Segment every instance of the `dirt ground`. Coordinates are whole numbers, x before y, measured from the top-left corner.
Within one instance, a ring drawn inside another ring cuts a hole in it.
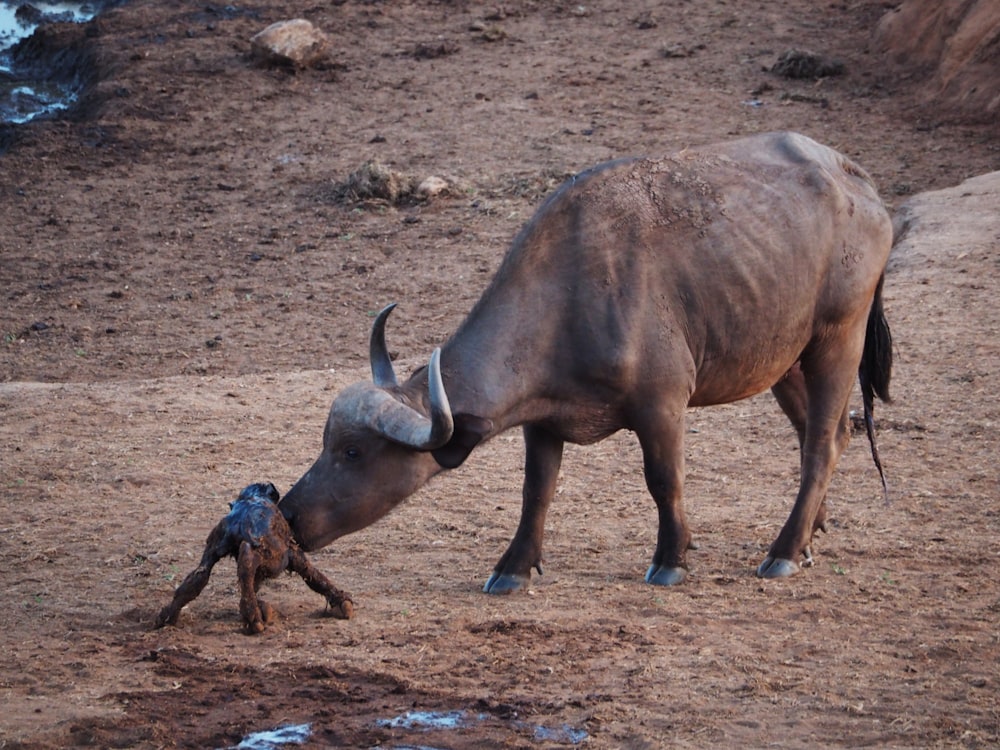
[[[1000,371],[998,180],[963,180],[1000,169],[998,127],[928,110],[918,79],[889,77],[869,39],[887,2],[553,2],[348,2],[342,4],[129,2],[78,33],[100,74],[80,116],[8,132],[0,162],[0,473],[0,703],[0,747],[232,747],[254,732],[308,723],[304,747],[992,747],[1000,743],[1000,485],[997,472]],[[355,600],[357,615],[348,622],[324,616],[322,599],[288,576],[265,589],[282,618],[260,637],[240,634],[234,564],[224,561],[175,629],[151,630],[154,616],[199,557],[205,536],[244,484],[270,479],[284,493],[315,458],[332,394],[367,374],[367,337],[373,311],[397,300],[387,337],[402,370],[415,367],[453,330],[483,289],[514,233],[561,178],[601,160],[778,129],[795,129],[843,150],[867,168],[910,226],[891,263],[885,299],[896,342],[895,403],[876,412],[893,497],[887,506],[862,436],[846,452],[830,493],[831,528],[816,544],[817,564],[793,579],[763,582],[752,575],[788,513],[798,474],[795,436],[769,396],[689,413],[687,500],[699,548],[687,583],[667,591],[641,582],[655,543],[655,512],[644,488],[638,445],[626,433],[568,453],[547,530],[545,572],[527,593],[494,599],[479,590],[515,530],[520,504],[521,437],[509,433],[480,448],[461,469],[437,479],[384,521],[311,556]],[[304,72],[258,67],[249,60],[249,37],[272,22],[303,15],[335,39],[332,62]],[[413,178],[442,175],[453,187],[430,201],[343,203],[336,187],[369,158]],[[845,75],[817,80],[785,80],[765,70],[788,48],[811,49],[844,61]]]

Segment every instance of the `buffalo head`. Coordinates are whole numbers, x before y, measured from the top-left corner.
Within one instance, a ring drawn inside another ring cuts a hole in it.
[[[317,549],[346,534],[356,531],[378,520],[444,467],[431,453],[444,447],[454,435],[453,417],[441,375],[440,350],[434,350],[428,367],[418,371],[404,385],[399,385],[384,341],[385,322],[394,304],[381,311],[373,324],[369,351],[374,382],[358,382],[344,389],[334,400],[325,427],[322,452],[311,467],[288,492],[280,506],[297,540],[305,550]]]

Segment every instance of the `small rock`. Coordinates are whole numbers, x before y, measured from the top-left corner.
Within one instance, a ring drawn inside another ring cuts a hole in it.
[[[657,28],[658,22],[651,12],[647,11],[633,19],[633,22],[638,29],[643,30],[647,30]]]
[[[502,27],[494,25],[495,26],[490,26],[483,30],[480,39],[487,42],[496,42],[504,40],[507,38],[507,32]]]
[[[686,58],[692,56],[692,50],[687,46],[681,43],[671,43],[662,47],[660,51],[661,56],[665,58]]]
[[[792,49],[784,52],[770,69],[771,72],[789,79],[812,79],[842,75],[845,71],[845,64],[839,61],[827,58],[812,52],[801,50]]]
[[[420,60],[434,59],[455,54],[460,51],[460,46],[452,41],[446,40],[430,43],[418,43],[411,54],[415,59]]]
[[[44,15],[42,11],[33,5],[28,4],[24,4],[16,8],[15,14],[15,18],[22,26],[29,26],[40,25],[44,19]]]
[[[334,192],[340,201],[353,202],[372,200],[380,200],[397,205],[413,195],[413,180],[407,176],[393,170],[376,160],[369,160],[349,175],[346,181],[335,186]]]
[[[251,38],[251,53],[256,60],[265,64],[289,65],[302,68],[313,66],[328,58],[330,51],[330,41],[327,35],[305,19],[293,19],[272,24]]]
[[[424,198],[433,198],[443,193],[449,189],[450,185],[445,179],[437,176],[427,176],[418,186],[416,191],[419,197]]]

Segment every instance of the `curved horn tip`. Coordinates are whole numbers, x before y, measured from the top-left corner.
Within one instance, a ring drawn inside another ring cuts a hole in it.
[[[397,305],[394,301],[388,305],[378,313],[372,327],[370,339],[370,361],[374,383],[381,387],[393,387],[397,385],[397,381],[393,366],[385,342],[385,327],[387,318]]]
[[[444,404],[447,405],[447,397],[444,390],[440,364],[441,352],[440,346],[432,351],[428,368],[429,374],[429,387],[439,389],[444,399]]]
[[[454,423],[448,398],[444,388],[440,368],[440,350],[434,350],[427,370],[430,407],[429,418],[419,411],[401,402],[395,395],[376,383],[376,387],[365,389],[364,395],[372,420],[371,425],[376,432],[391,441],[418,451],[432,451],[442,447],[451,439],[454,431]]]
[[[435,448],[441,446],[451,438],[454,430],[454,424],[449,401],[443,382],[440,365],[441,349],[435,348],[431,356],[428,371],[428,383],[431,406],[432,432],[432,442],[438,443]]]

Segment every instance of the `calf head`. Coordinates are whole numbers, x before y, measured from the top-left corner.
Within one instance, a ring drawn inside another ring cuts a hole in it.
[[[235,502],[257,499],[263,499],[276,504],[279,502],[280,494],[277,489],[273,484],[269,483],[256,483],[249,485],[242,490],[234,503],[230,503],[231,509]]]
[[[441,375],[440,350],[434,350],[428,367],[399,386],[384,340],[385,320],[396,305],[390,305],[377,316],[371,333],[370,354],[373,382],[360,382],[347,387],[334,399],[325,428],[322,452],[311,467],[289,491],[279,505],[301,547],[307,550],[316,549],[378,520],[443,468],[432,452],[444,448],[453,437],[454,423]]]

